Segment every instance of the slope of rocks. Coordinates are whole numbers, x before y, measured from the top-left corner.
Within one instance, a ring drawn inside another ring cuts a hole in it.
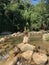
[[[0,40],[0,61],[4,61],[5,60],[4,64],[2,65],[46,65],[48,62],[49,52],[49,48],[47,51],[45,50],[40,49],[33,45],[27,43],[27,44],[22,43],[15,45],[12,44],[12,42],[10,44],[9,41],[10,41],[14,39],[15,40],[16,37],[19,36],[24,35],[22,34],[16,33],[18,34],[14,33],[16,34],[12,34],[12,36],[4,37],[1,39]],[[8,41],[8,45],[6,42]],[[8,53],[7,51],[8,48]],[[13,42],[14,44],[14,40]],[[2,43],[3,43],[3,44],[2,45]],[[4,55],[3,56],[3,54],[4,54]]]

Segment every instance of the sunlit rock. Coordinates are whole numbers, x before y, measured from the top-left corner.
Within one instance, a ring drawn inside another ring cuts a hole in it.
[[[36,53],[36,51],[33,55],[33,59],[36,64],[41,64],[41,65],[46,63],[47,61],[48,60],[46,55],[42,53]]]
[[[1,38],[0,41],[1,42],[5,42],[7,39],[6,35],[5,37]]]
[[[27,60],[31,59],[31,57],[33,53],[33,51],[27,50],[27,51],[21,54],[21,56],[25,58]]]
[[[17,32],[17,35],[22,34],[19,32]]]
[[[21,44],[18,45],[18,47],[19,47],[21,51],[25,51],[29,50],[33,51],[35,48],[35,46],[34,45],[26,44],[21,43]]]
[[[11,34],[12,37],[16,37],[17,35],[17,33],[15,33]]]
[[[20,51],[19,48],[16,47],[13,49],[15,57]]]
[[[19,32],[11,34],[12,37],[15,37],[23,35],[22,33]]]
[[[44,33],[42,39],[45,40],[49,40],[49,33],[45,34]]]

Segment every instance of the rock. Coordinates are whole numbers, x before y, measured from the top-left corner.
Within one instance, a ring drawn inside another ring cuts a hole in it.
[[[6,36],[5,36],[1,38],[0,39],[1,44],[3,41],[3,43],[6,42],[8,42],[6,41],[10,39],[10,37]]]
[[[7,53],[6,55],[2,57],[2,61],[6,60],[9,56]]]
[[[13,51],[14,51],[15,56],[21,51],[16,47],[15,47]]]
[[[35,48],[35,46],[28,44],[24,44],[22,43],[17,46],[19,47],[21,51],[25,51],[29,50],[33,51]]]
[[[17,60],[13,65],[30,65],[27,61],[26,59],[21,56],[22,57],[18,57]]]
[[[21,43],[17,45],[18,48],[22,48],[20,47],[24,46],[24,43]]]
[[[11,34],[12,37],[16,37],[17,35],[17,33],[15,33]]]
[[[6,39],[2,38],[1,37],[0,42],[5,41],[5,40]]]
[[[18,32],[16,33],[11,34],[11,37],[17,37],[18,35],[18,37],[23,35],[23,33]]]
[[[7,38],[6,36],[2,38],[1,37],[0,42],[5,42]]]
[[[21,64],[18,60],[17,65],[22,65],[22,62]]]
[[[36,34],[37,36],[42,34],[42,32],[41,31],[37,32],[33,31],[28,33],[31,33],[29,34],[35,36]]]
[[[33,55],[33,59],[36,64],[45,64],[47,61],[48,60],[46,55],[42,53],[36,53],[36,51]]]
[[[49,33],[46,33],[45,35],[44,33],[42,39],[44,40],[48,40],[49,36]]]
[[[12,54],[15,56],[21,51],[16,47],[9,52],[10,56]]]
[[[19,32],[17,32],[17,35],[22,34]]]
[[[49,48],[45,51],[47,51],[47,56],[49,56]]]
[[[23,43],[28,43],[29,39],[29,37],[28,36],[24,36],[23,41]]]
[[[21,33],[17,36],[23,36],[25,34]]]
[[[31,57],[33,53],[33,51],[27,50],[27,51],[21,54],[21,56],[27,60],[31,59]],[[28,54],[29,54],[29,55],[28,56]]]
[[[10,57],[12,58],[8,58],[4,64],[5,65],[14,65],[14,62],[17,61],[17,57]],[[11,56],[12,56],[12,55],[11,54]]]
[[[0,62],[2,60],[2,56],[0,54]]]

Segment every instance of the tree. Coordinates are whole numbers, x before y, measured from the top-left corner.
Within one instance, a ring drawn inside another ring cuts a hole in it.
[[[13,31],[11,32],[17,31],[15,32],[19,31],[23,31],[24,27],[27,26],[27,30],[30,30],[28,31],[33,30],[38,30],[45,29],[49,29],[49,0],[45,1],[47,0],[39,0],[39,3],[35,5],[31,4],[31,0],[0,0],[0,32],[5,31]]]

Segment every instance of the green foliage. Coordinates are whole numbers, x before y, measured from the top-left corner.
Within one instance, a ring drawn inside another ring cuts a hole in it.
[[[0,0],[0,32],[7,31],[13,31],[11,32],[19,31],[23,31],[25,25],[26,27],[27,25],[27,29],[30,31],[31,30],[42,30],[40,29],[48,30],[49,28],[49,10],[48,6],[49,8],[49,4],[48,0],[47,0],[45,4],[45,0],[40,0],[38,4],[36,5],[31,4],[30,0]]]

